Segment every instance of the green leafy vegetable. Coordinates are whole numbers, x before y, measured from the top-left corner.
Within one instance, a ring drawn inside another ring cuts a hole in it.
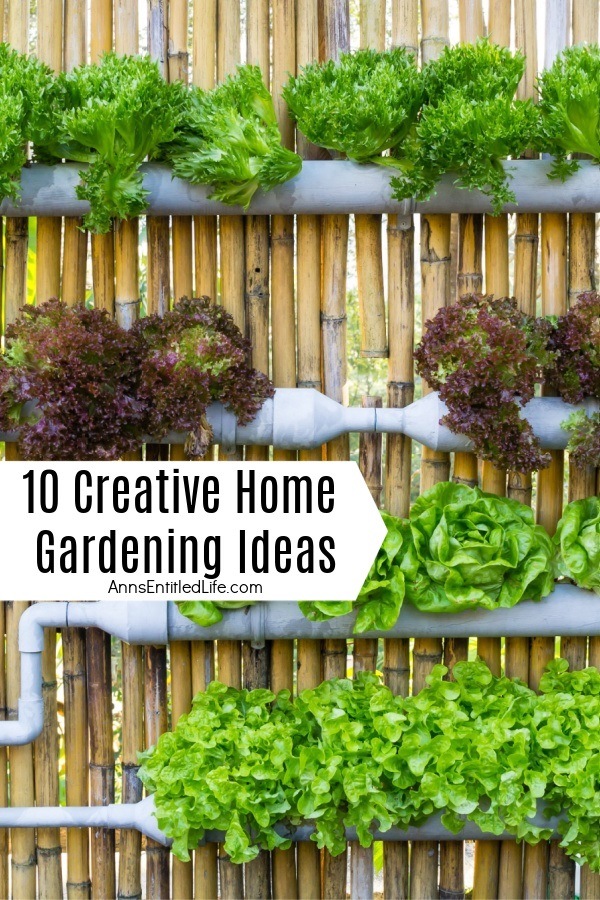
[[[204,627],[209,627],[221,621],[223,617],[222,610],[243,608],[247,606],[253,605],[254,601],[178,601],[176,605],[180,613],[198,625]]]
[[[457,663],[453,670],[454,681],[446,681],[447,667],[435,666],[424,689],[408,699],[392,695],[373,673],[361,673],[354,681],[335,679],[303,692],[292,702],[288,691],[239,690],[214,682],[194,699],[191,713],[180,718],[174,732],[162,735],[155,747],[140,755],[140,779],[154,796],[158,826],[174,840],[173,851],[184,860],[209,828],[226,832],[225,848],[235,863],[249,862],[262,849],[290,846],[285,830],[304,821],[315,826],[313,840],[336,856],[345,849],[344,828],[355,826],[361,846],[370,846],[373,831],[420,824],[440,809],[445,827],[458,834],[468,819],[495,836],[507,832],[532,844],[551,838],[551,827],[532,823],[532,817],[545,808],[557,816],[567,854],[600,870],[600,813],[594,799],[598,791],[598,760],[600,749],[600,673],[594,668],[569,673],[566,661],[555,660],[542,678],[540,696],[520,681],[494,676],[482,661]]]
[[[567,505],[559,522],[554,540],[558,549],[557,570],[558,574],[571,579],[582,588],[587,588],[600,594],[600,497],[590,497],[589,498],[575,501]]]
[[[446,482],[436,485],[417,499],[409,513],[414,552],[407,555],[404,567],[407,598],[422,611],[448,612],[479,608],[511,607],[523,599],[539,600],[553,590],[553,545],[546,531],[535,524],[532,510],[523,504],[462,485]]]
[[[382,518],[387,528],[387,533],[375,560],[356,600],[343,602],[329,601],[308,601],[298,604],[304,614],[310,621],[322,621],[347,614],[357,607],[358,611],[354,631],[358,633],[377,630],[384,631],[393,627],[399,615],[405,595],[404,575],[400,566],[410,538],[410,533],[407,522],[382,512]]]
[[[531,145],[538,128],[538,112],[530,101],[514,100],[514,94],[524,71],[525,59],[519,52],[515,54],[484,39],[474,44],[462,44],[446,48],[440,57],[424,68],[426,102],[423,106],[418,124],[408,146],[398,148],[402,171],[392,179],[393,194],[401,200],[413,196],[425,200],[432,194],[439,179],[446,172],[455,173],[460,187],[480,190],[491,197],[494,213],[500,212],[504,204],[515,201],[502,160],[508,157],[518,157]]]
[[[283,147],[272,98],[264,84],[259,66],[239,66],[235,75],[229,77],[209,93],[192,88],[184,119],[173,143],[165,149],[165,157],[172,162],[175,174],[193,183],[213,185],[212,197],[228,204],[238,204],[247,209],[258,187],[267,191],[295,176],[301,169],[301,159],[293,152]]]
[[[47,119],[48,97],[53,81],[51,70],[34,58],[18,53],[5,43],[0,43],[0,200],[9,197],[13,199],[18,198],[21,169],[27,161],[27,143],[38,133],[44,132],[48,125]]]
[[[540,98],[539,107],[542,114],[540,141],[541,149],[553,155],[554,159],[551,176],[564,180],[580,167],[576,159],[567,160],[568,155],[573,153],[588,154],[596,161],[600,161],[600,48],[594,44],[569,47],[558,56],[550,68],[542,72],[538,84]]]
[[[283,91],[283,96],[299,128],[309,140],[320,146],[343,153],[349,158],[361,162],[393,163],[389,158],[381,159],[381,153],[400,146],[414,126],[423,98],[423,81],[412,54],[401,48],[383,52],[367,49],[341,54],[338,61],[331,60],[306,66],[298,77],[290,79]]]
[[[129,219],[145,211],[147,194],[139,167],[144,160],[155,157],[161,144],[171,141],[182,116],[188,91],[180,82],[168,83],[162,78],[157,65],[150,57],[120,56],[110,53],[103,56],[99,65],[84,65],[58,77],[55,90],[53,132],[36,138],[36,157],[45,162],[55,162],[62,159],[89,164],[89,168],[82,171],[76,196],[89,202],[91,210],[84,220],[85,227],[99,233],[110,231],[112,219]]]

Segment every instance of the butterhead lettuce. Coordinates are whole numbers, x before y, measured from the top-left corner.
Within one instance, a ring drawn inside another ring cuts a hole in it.
[[[554,540],[558,549],[557,570],[558,575],[572,579],[578,586],[592,590],[600,595],[600,497],[595,496],[573,502],[567,505],[559,522]]]

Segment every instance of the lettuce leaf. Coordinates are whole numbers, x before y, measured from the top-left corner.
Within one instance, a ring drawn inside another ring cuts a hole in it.
[[[600,497],[595,496],[572,502],[567,505],[559,522],[554,540],[558,553],[556,567],[558,575],[572,579],[579,586],[600,593]]]
[[[145,212],[147,194],[139,167],[145,160],[155,158],[161,144],[171,141],[182,117],[188,90],[179,82],[167,83],[162,77],[155,61],[144,56],[120,56],[110,53],[104,55],[98,65],[83,65],[57,78],[53,99],[53,126],[45,136],[36,136],[35,151],[37,159],[44,162],[70,161],[88,163],[89,167],[81,172],[81,183],[77,189],[77,196],[90,203],[91,210],[84,219],[84,226],[97,233],[110,231],[113,219],[129,219]]]
[[[257,189],[269,190],[295,176],[301,170],[301,159],[293,152],[283,147],[272,98],[264,83],[259,66],[239,66],[235,75],[229,77],[212,91],[206,92],[195,87],[191,90],[183,119],[178,128],[176,137],[163,152],[164,158],[172,164],[175,175],[197,184],[213,185],[212,197],[227,204],[248,207]]]
[[[182,615],[188,618],[196,624],[203,627],[209,627],[221,621],[223,617],[222,610],[243,608],[249,606],[254,605],[254,601],[176,601],[177,608]]]

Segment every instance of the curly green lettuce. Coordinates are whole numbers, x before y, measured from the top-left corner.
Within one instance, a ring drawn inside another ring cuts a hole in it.
[[[238,67],[236,74],[227,78],[209,93],[193,87],[190,94],[184,117],[171,144],[163,150],[165,159],[172,164],[176,175],[193,183],[213,185],[212,197],[227,204],[248,207],[257,189],[268,191],[298,174],[303,163],[298,155],[282,146],[273,100],[263,81],[259,66],[246,65]]]
[[[475,44],[462,44],[446,48],[438,59],[424,68],[425,101],[415,130],[407,144],[392,155],[398,157],[400,171],[392,180],[394,195],[399,199],[414,197],[422,201],[431,196],[440,177],[447,172],[455,173],[458,186],[470,189],[478,189],[491,198],[494,213],[499,213],[505,204],[515,202],[515,196],[509,185],[509,174],[501,162],[507,158],[518,158],[534,142],[538,127],[538,111],[532,102],[513,99],[524,70],[525,60],[521,53],[513,53],[483,38]]]
[[[423,612],[453,612],[478,608],[511,607],[523,599],[538,601],[554,589],[553,544],[545,529],[535,524],[532,509],[516,501],[485,493],[479,489],[449,482],[442,482],[424,493],[414,502],[409,518],[412,537],[412,548],[403,563],[407,599]]]
[[[341,54],[337,61],[331,60],[306,66],[298,77],[292,77],[284,88],[283,94],[292,116],[305,136],[316,145],[345,154],[348,158],[359,162],[394,163],[389,157],[381,159],[381,154],[391,149],[400,147],[415,124],[423,98],[423,79],[412,54],[404,49],[397,48],[384,52],[367,49]]]
[[[387,528],[387,534],[365,581],[355,601],[310,601],[300,602],[299,606],[306,618],[312,621],[323,621],[350,613],[354,608],[358,609],[354,630],[355,634],[370,631],[386,631],[393,627],[399,616],[405,595],[405,585],[404,576],[401,566],[410,538],[410,531],[406,521],[382,512],[382,518]]]
[[[179,82],[167,83],[162,77],[155,61],[145,56],[119,56],[110,52],[103,56],[99,64],[86,64],[58,77],[54,93],[53,128],[44,136],[36,136],[35,151],[37,158],[44,162],[70,161],[89,164],[81,173],[81,182],[77,189],[77,197],[90,202],[90,211],[84,218],[84,226],[97,233],[109,232],[113,219],[129,219],[145,212],[147,196],[140,167],[145,160],[155,158],[161,145],[172,140],[182,117],[188,90]]]
[[[570,154],[583,154],[591,156],[595,161],[600,161],[600,47],[595,44],[570,46],[556,58],[552,66],[541,73],[537,84],[541,121],[539,141],[540,149],[551,154],[554,158],[550,177],[565,179],[579,168],[580,164],[576,159],[568,159]]]
[[[17,199],[19,195],[21,168],[27,163],[27,143],[39,133],[45,132],[48,126],[49,95],[53,84],[53,76],[51,70],[34,58],[17,52],[6,43],[0,43],[0,201],[6,197]]]
[[[558,524],[554,540],[558,553],[556,564],[557,575],[573,580],[578,586],[600,593],[600,497],[596,496],[568,503]]]

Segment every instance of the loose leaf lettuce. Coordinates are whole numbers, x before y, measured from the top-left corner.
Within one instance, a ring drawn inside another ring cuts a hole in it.
[[[177,608],[182,615],[188,618],[196,624],[203,627],[209,627],[221,621],[223,617],[222,610],[243,608],[248,606],[253,605],[253,601],[177,601]]]
[[[423,98],[423,80],[412,54],[403,49],[399,48],[384,52],[366,49],[351,53],[343,53],[337,61],[331,60],[306,66],[298,77],[292,77],[282,92],[292,115],[304,135],[315,144],[328,149],[337,151],[358,162],[377,162],[392,163],[389,158],[381,159],[381,153],[400,146],[414,126]]]
[[[557,573],[574,581],[581,587],[591,589],[600,595],[600,497],[591,497],[572,502],[567,505],[559,522],[554,540],[558,550]]]
[[[59,76],[54,93],[54,113],[53,132],[36,138],[36,157],[45,163],[60,160],[88,163],[89,167],[81,172],[81,183],[77,189],[77,197],[89,201],[91,208],[84,220],[84,226],[98,233],[109,232],[113,219],[128,219],[145,212],[147,195],[139,169],[142,162],[157,155],[160,145],[172,140],[182,116],[187,94],[186,88],[178,82],[169,84],[162,78],[157,65],[150,57],[118,56],[108,52],[97,65],[84,65]]]
[[[188,100],[185,115],[174,140],[164,151],[165,158],[172,163],[175,174],[193,183],[213,185],[212,197],[228,204],[248,207],[258,187],[267,191],[293,177],[301,170],[301,159],[293,152],[283,147],[272,98],[263,81],[259,66],[239,66],[235,75],[229,77],[212,91],[206,92],[193,87]]]
[[[569,47],[558,56],[550,68],[542,72],[538,82],[538,89],[540,97],[539,107],[542,114],[541,123],[540,143],[541,149],[553,155],[554,161],[551,176],[564,180],[580,167],[576,159],[566,159],[571,154],[587,154],[596,161],[600,161],[600,48],[594,44]]]
[[[594,668],[572,673],[563,659],[552,662],[541,680],[541,696],[521,682],[494,676],[482,661],[460,662],[453,669],[454,681],[447,681],[448,668],[437,665],[427,680],[428,686],[410,698],[395,697],[374,673],[360,673],[355,680],[334,679],[302,692],[293,702],[288,691],[239,690],[214,682],[194,699],[191,712],[180,719],[174,731],[161,736],[156,746],[141,754],[140,779],[154,796],[158,825],[173,841],[174,854],[184,860],[209,828],[226,832],[225,847],[234,863],[249,862],[262,849],[290,846],[285,831],[303,821],[315,826],[314,841],[335,855],[345,851],[345,827],[355,827],[362,847],[371,845],[373,831],[421,824],[439,810],[446,827],[458,834],[468,819],[495,836],[507,832],[532,844],[551,838],[551,828],[530,821],[541,807],[558,816],[563,846],[571,857],[600,870],[599,814],[597,802],[600,741],[600,673]]]
[[[532,510],[523,504],[459,484],[443,482],[428,490],[415,501],[409,513],[414,553],[407,555],[405,577],[407,598],[421,610],[431,612],[450,612],[478,608],[512,607],[522,599],[539,600],[554,589],[552,541],[545,530],[535,524]]]
[[[409,525],[403,520],[382,512],[382,518],[387,528],[387,534],[367,577],[355,601],[306,601],[299,604],[304,615],[311,621],[321,621],[348,614],[356,607],[358,611],[354,629],[355,633],[362,633],[366,631],[384,631],[392,628],[399,616],[405,594],[404,574],[401,569],[401,562],[410,538]]]
[[[426,199],[434,192],[437,181],[446,172],[456,173],[458,186],[479,190],[491,197],[494,213],[500,212],[504,204],[516,201],[501,160],[522,155],[535,138],[538,128],[538,112],[530,101],[514,100],[514,94],[524,70],[525,60],[520,53],[514,54],[485,40],[473,44],[462,44],[446,48],[439,58],[424,68],[425,98],[418,124],[407,146],[399,148],[400,173],[392,179],[393,194],[399,199],[411,198]]]
[[[21,169],[27,161],[27,143],[48,127],[47,111],[53,79],[50,69],[34,58],[18,53],[5,43],[0,43],[0,201],[6,197],[18,198]]]

